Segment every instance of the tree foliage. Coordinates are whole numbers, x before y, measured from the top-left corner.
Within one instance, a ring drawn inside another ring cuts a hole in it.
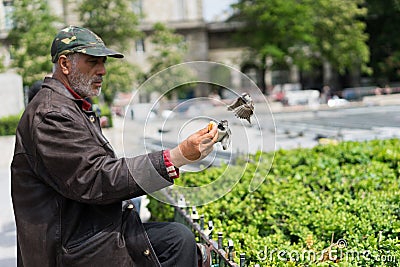
[[[46,74],[52,71],[52,64],[50,54],[50,47],[53,39],[57,31],[55,24],[57,18],[51,14],[48,4],[46,0],[20,0],[14,2],[14,10],[11,16],[13,22],[13,26],[7,38],[12,56],[12,67],[16,69],[17,73],[22,76],[24,85],[29,86],[38,80],[42,80]]]
[[[303,53],[300,48],[289,52],[289,48],[300,46],[314,42],[313,29],[312,21],[310,20],[312,10],[309,5],[298,3],[306,1],[289,0],[285,1],[279,0],[265,1],[267,0],[241,0],[235,6],[239,12],[239,19],[245,22],[245,26],[240,34],[243,36],[242,41],[251,48],[255,50],[259,56],[263,58],[270,57],[278,62],[284,60],[284,56],[291,54],[293,55]]]
[[[112,58],[108,58],[106,63],[107,75],[104,77],[102,89],[102,93],[104,101],[108,106],[111,106],[118,91],[119,92],[128,92],[132,91],[133,83],[139,79],[140,71],[137,66],[131,64],[124,60]]]
[[[336,1],[324,0],[313,1],[313,7],[315,14],[314,32],[316,37],[316,41],[313,49],[316,53],[320,54],[322,59],[326,60],[332,64],[340,73],[344,73],[346,69],[350,69],[354,67],[361,67],[364,72],[369,72],[367,65],[370,55],[367,43],[368,39],[366,32],[366,25],[363,19],[367,13],[367,9],[362,7],[364,0],[340,0]]]
[[[238,19],[246,23],[242,33],[242,42],[246,43],[258,56],[262,58],[261,62],[265,62],[266,57],[272,58],[275,63],[284,63],[289,60],[303,69],[309,69],[315,61],[328,60],[338,71],[343,72],[357,64],[365,69],[369,59],[369,51],[366,43],[365,24],[362,19],[366,14],[366,9],[361,7],[365,0],[340,0],[336,1],[322,0],[241,0],[234,6],[238,12]]]
[[[369,45],[371,52],[371,64],[376,82],[382,86],[391,80],[398,80],[400,77],[400,39],[396,34],[398,25],[400,24],[400,0],[389,0],[385,1],[375,0],[366,0],[366,6],[368,9],[368,15],[366,19],[367,26],[367,30],[370,36]]]
[[[2,72],[6,70],[6,68],[3,62],[4,62],[4,57],[2,54],[0,57],[0,72]]]
[[[150,55],[148,59],[151,66],[150,70],[147,74],[148,77],[154,74],[171,66],[178,64],[182,62],[187,48],[182,35],[176,33],[165,25],[161,23],[156,23],[153,27],[153,32],[150,37],[150,41],[154,48],[154,53]]]
[[[148,92],[157,91],[161,93],[167,93],[168,90],[179,87],[175,93],[182,96],[186,94],[185,90],[192,86],[181,86],[190,79],[190,71],[182,67],[170,68],[169,67],[182,63],[184,60],[184,56],[187,50],[187,47],[184,41],[184,37],[181,35],[176,33],[165,25],[161,23],[156,23],[153,27],[153,31],[149,38],[151,44],[153,48],[153,52],[148,58],[150,65],[150,69],[143,74],[143,79],[146,80],[158,72],[168,70],[158,77],[153,77],[152,81],[147,85],[143,87]]]
[[[141,35],[137,29],[138,23],[138,15],[134,13],[132,6],[132,1],[124,0],[82,0],[78,8],[79,15],[84,27],[86,27],[90,29],[101,37],[107,46],[112,46],[124,53],[128,50],[130,42]],[[105,102],[109,105],[111,105],[117,92],[119,91],[126,92],[131,91],[137,75],[137,68],[125,60],[119,60],[109,59],[107,66],[107,70],[108,74],[105,78],[102,89]]]
[[[137,29],[139,16],[133,12],[132,1],[124,0],[82,0],[78,9],[79,15],[84,27],[87,27],[99,35],[107,45],[113,46],[121,50],[126,50],[133,39],[137,38],[140,34]]]

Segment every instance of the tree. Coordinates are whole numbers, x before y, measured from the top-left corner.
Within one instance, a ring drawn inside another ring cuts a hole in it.
[[[367,31],[370,37],[369,40],[369,45],[371,52],[371,67],[373,70],[373,75],[375,82],[382,86],[391,81],[397,81],[400,77],[400,39],[396,34],[398,25],[400,24],[400,1],[396,0],[389,0],[385,1],[375,0],[366,0],[366,6],[368,9],[368,15],[366,19]]]
[[[362,7],[364,0],[339,0],[335,1],[323,0],[241,0],[234,6],[238,12],[237,18],[245,23],[241,36],[241,42],[247,44],[259,59],[263,68],[268,67],[266,63],[268,58],[278,65],[295,64],[302,70],[309,70],[313,65],[328,61],[334,69],[342,73],[355,67],[361,67],[364,71],[368,71],[367,65],[369,58],[369,51],[366,43],[368,38],[365,32],[365,24],[362,19],[366,14],[366,9]]]
[[[245,23],[245,25],[240,32],[239,41],[246,44],[249,47],[261,58],[260,63],[264,64],[267,57],[271,58],[276,63],[285,62],[285,56],[291,55],[295,60],[294,64],[305,65],[307,57],[300,56],[305,53],[303,49],[292,49],[294,48],[301,47],[315,42],[313,31],[312,10],[307,0],[300,1],[296,0],[242,0],[233,6],[238,12],[237,19]]]
[[[6,69],[5,65],[3,64],[4,60],[4,56],[0,56],[0,73],[5,71]]]
[[[108,106],[111,106],[115,97],[118,92],[127,92],[132,91],[132,87],[134,82],[140,79],[141,75],[141,72],[138,67],[128,63],[124,60],[111,58],[108,58],[106,64],[107,73],[103,80],[102,93],[104,101]]]
[[[150,41],[154,47],[154,52],[148,59],[151,66],[150,70],[147,74],[148,77],[154,74],[171,66],[178,64],[182,62],[187,48],[182,35],[176,33],[165,25],[161,23],[156,23],[153,27],[153,32],[150,37]]]
[[[148,72],[143,74],[143,79],[146,80],[153,75],[170,67],[183,62],[187,47],[184,41],[184,37],[181,35],[176,33],[165,25],[161,23],[156,23],[153,27],[153,31],[149,38],[153,48],[153,54],[148,57],[148,60],[151,66]],[[155,79],[151,84],[155,86],[145,87],[147,92],[156,91],[162,93],[166,93],[166,90],[173,89],[178,85],[180,85],[179,89],[172,93],[177,93],[183,96],[186,90],[194,84],[188,86],[181,86],[184,81],[190,80],[190,73],[183,68],[175,68],[168,71],[168,78],[159,80]]]
[[[14,10],[11,16],[13,22],[13,26],[9,33],[7,40],[9,44],[12,57],[12,67],[16,69],[17,73],[22,76],[24,85],[28,86],[32,85],[35,81],[43,79],[45,75],[52,71],[52,64],[50,54],[50,47],[53,39],[57,32],[55,25],[57,18],[51,14],[48,4],[46,0],[20,0],[14,2]]]
[[[342,74],[346,71],[355,67],[360,68],[365,72],[370,72],[366,64],[369,62],[369,49],[367,44],[368,36],[366,33],[366,25],[363,20],[367,13],[367,9],[362,6],[365,0],[338,0],[334,1],[328,0],[317,0],[313,2],[313,7],[315,14],[314,32],[316,40],[313,50],[320,55],[322,60],[327,60],[338,71]]]
[[[138,23],[138,15],[133,12],[132,1],[124,0],[82,0],[77,10],[84,27],[86,27],[90,29],[101,37],[107,46],[111,46],[120,51],[125,52],[129,46],[130,42],[136,38],[140,37],[140,33],[137,29]],[[119,91],[126,92],[131,91],[137,76],[137,68],[125,60],[117,60],[109,59],[107,65],[108,73],[105,78],[102,90],[106,104],[111,105],[117,92]]]
[[[111,45],[123,51],[127,49],[130,42],[131,41],[141,35],[137,29],[138,23],[138,15],[134,13],[132,6],[132,1],[126,0],[82,0],[78,8],[79,15],[84,27],[86,27],[90,29],[101,37],[107,45]]]

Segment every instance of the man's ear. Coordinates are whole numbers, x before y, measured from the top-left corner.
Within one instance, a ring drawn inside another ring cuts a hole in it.
[[[58,63],[60,67],[60,68],[64,75],[68,75],[70,71],[70,62],[65,55],[61,55],[60,57],[59,55]]]

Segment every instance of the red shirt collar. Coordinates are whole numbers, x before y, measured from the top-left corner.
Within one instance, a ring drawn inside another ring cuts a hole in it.
[[[78,100],[82,100],[82,109],[86,110],[84,111],[89,111],[91,108],[91,104],[87,101],[84,99],[73,90],[67,85],[65,85],[65,86],[69,92],[73,95],[74,98]]]

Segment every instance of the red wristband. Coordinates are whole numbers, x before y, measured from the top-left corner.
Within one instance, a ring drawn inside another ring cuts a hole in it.
[[[170,178],[173,179],[178,178],[179,176],[179,169],[177,168],[171,163],[170,158],[170,150],[164,150],[163,153],[164,163],[166,167],[167,172]]]

